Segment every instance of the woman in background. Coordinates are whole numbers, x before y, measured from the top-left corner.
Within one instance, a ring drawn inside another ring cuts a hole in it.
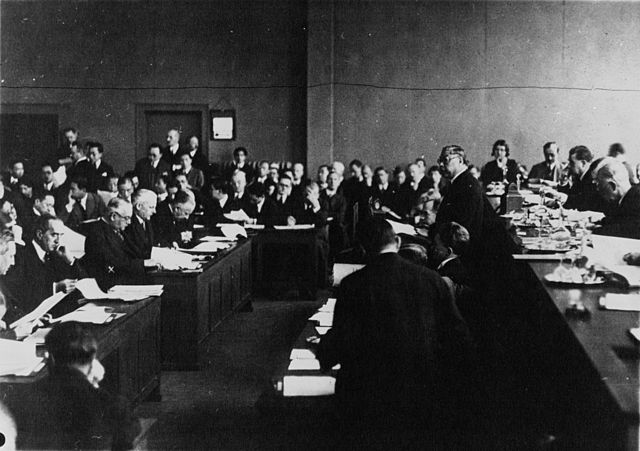
[[[518,169],[518,165],[515,160],[508,158],[510,155],[509,145],[502,139],[495,142],[492,148],[492,155],[494,160],[487,163],[482,169],[480,178],[486,189],[491,182],[501,182],[505,181],[509,183],[515,183],[517,179]]]

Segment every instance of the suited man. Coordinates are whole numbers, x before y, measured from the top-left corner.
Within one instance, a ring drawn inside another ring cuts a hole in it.
[[[274,209],[276,208],[274,201],[267,194],[266,186],[261,183],[253,183],[246,189],[251,203],[251,208],[247,213],[252,220],[251,223],[256,224],[267,224],[269,219],[273,216]]]
[[[204,218],[206,226],[211,230],[215,229],[216,224],[230,222],[226,217],[225,219],[224,214],[231,212],[231,203],[229,194],[231,189],[227,181],[222,178],[216,178],[210,181],[208,189],[208,196],[203,200],[204,210]]]
[[[192,162],[193,167],[199,169],[205,175],[209,174],[209,163],[208,158],[200,148],[199,145],[199,141],[198,137],[194,135],[189,138],[188,148],[185,153],[189,154],[191,156]]]
[[[246,193],[247,180],[245,171],[238,170],[234,172],[231,178],[231,185],[232,189],[231,198],[231,204],[229,208],[233,211],[242,210],[248,212],[251,208],[249,197]]]
[[[64,184],[68,187],[71,180],[77,177],[84,177],[88,182],[92,177],[93,169],[89,161],[86,156],[85,151],[77,142],[71,145],[70,155],[72,163],[67,170],[67,180]]]
[[[176,129],[172,129],[168,131],[166,140],[167,142],[167,146],[164,150],[162,155],[162,159],[170,166],[173,172],[180,170],[181,166],[180,157],[186,151],[180,145],[180,132]]]
[[[135,166],[134,173],[138,176],[141,188],[153,190],[160,176],[164,176],[168,177],[172,172],[171,165],[161,158],[161,149],[160,145],[156,143],[153,143],[148,146],[147,157],[137,161]]]
[[[68,227],[76,231],[81,231],[84,227],[84,221],[99,219],[105,213],[106,208],[100,196],[94,193],[88,193],[88,182],[86,178],[82,176],[77,176],[70,181],[69,195],[67,204],[60,208],[58,215]]]
[[[157,199],[156,194],[149,190],[142,189],[135,192],[132,197],[133,214],[131,222],[124,232],[125,241],[129,254],[132,258],[149,259],[155,239],[151,218],[156,213]]]
[[[10,170],[6,176],[6,184],[12,191],[16,192],[20,191],[18,189],[19,182],[24,176],[25,172],[24,168],[24,164],[22,160],[15,160],[11,162]]]
[[[338,364],[342,365],[336,377],[336,397],[345,421],[357,424],[383,424],[394,419],[402,422],[419,418],[434,406],[440,383],[452,381],[440,380],[445,358],[450,353],[461,353],[468,341],[468,331],[453,303],[448,289],[441,277],[427,268],[410,263],[398,255],[400,241],[387,221],[379,217],[374,217],[362,222],[358,230],[358,237],[367,254],[368,264],[362,269],[346,277],[340,284],[334,314],[333,327],[319,340],[316,355],[323,369],[327,370]]]
[[[543,147],[544,161],[534,165],[529,173],[529,182],[542,183],[552,186],[557,186],[561,180],[562,176],[562,168],[559,159],[559,150],[558,145],[554,142],[546,142]]]
[[[451,179],[451,184],[441,201],[436,218],[437,223],[457,222],[463,226],[469,231],[472,243],[478,243],[482,240],[485,210],[484,195],[482,187],[477,179],[469,172],[465,152],[460,146],[452,145],[443,147],[439,159],[439,163],[444,175]]]
[[[62,221],[48,214],[44,214],[39,217],[36,222],[32,241],[19,251],[16,256],[16,264],[7,274],[7,284],[11,292],[18,297],[20,303],[19,307],[25,312],[30,312],[35,308],[45,299],[60,291],[69,292],[73,291],[77,279],[85,277],[86,273],[77,261],[60,246],[60,237],[65,232]]]
[[[576,209],[582,211],[588,210],[595,211],[606,212],[609,207],[604,199],[597,193],[595,183],[594,185],[595,170],[601,160],[593,160],[593,156],[590,150],[585,146],[580,145],[572,148],[569,153],[569,163],[568,168],[573,178],[573,184],[569,187],[557,189],[562,193],[567,195],[564,199],[564,207],[568,209]]]
[[[106,189],[107,179],[115,174],[113,168],[102,160],[104,151],[103,146],[100,142],[90,142],[87,144],[88,154],[92,169],[89,180],[89,192],[98,192],[96,191]]]
[[[305,193],[305,187],[307,186],[308,180],[305,176],[305,169],[303,164],[299,163],[294,163],[292,170],[293,175],[292,184],[292,196],[302,199]]]
[[[22,219],[23,235],[23,240],[27,242],[32,240],[35,229],[35,225],[39,217],[45,214],[55,216],[55,197],[50,193],[42,191],[35,194],[33,206],[30,210],[26,212]]]
[[[239,147],[233,150],[233,161],[229,167],[228,167],[223,175],[226,180],[230,180],[237,169],[244,172],[246,176],[246,180],[253,180],[253,170],[249,165],[247,161],[248,153],[246,148],[242,147]]]
[[[130,203],[118,198],[113,198],[108,204],[106,212],[99,221],[90,224],[85,245],[85,252],[84,263],[90,275],[95,278],[104,291],[117,284],[130,284],[143,283],[145,279],[145,268],[155,268],[156,264],[153,260],[131,256],[123,234],[132,219],[132,207]]]
[[[276,193],[274,201],[276,207],[270,217],[266,219],[267,223],[275,225],[294,225],[296,222],[295,215],[300,209],[300,200],[293,197],[292,194],[292,180],[288,175],[284,174],[279,179]]]
[[[329,225],[329,234],[330,254],[333,258],[346,246],[346,218],[347,202],[343,195],[338,192],[340,181],[339,175],[334,171],[329,174],[327,178],[327,188],[320,193],[320,203],[322,208],[332,220]]]
[[[152,222],[157,244],[164,247],[186,247],[194,245],[193,234],[193,226],[194,222],[193,213],[195,209],[195,202],[193,197],[185,191],[178,191],[173,199],[166,204],[164,204],[162,208],[158,207],[157,213],[152,218]]]
[[[640,239],[640,185],[631,185],[627,170],[623,163],[611,157],[603,159],[595,170],[596,174],[596,189],[600,196],[612,206],[601,223],[601,227],[595,231],[603,235],[616,236],[635,239]]]
[[[389,182],[389,174],[384,167],[379,167],[375,169],[375,181],[372,193],[372,198],[379,201],[380,209],[383,211],[392,211],[395,213],[398,207],[397,206],[398,197],[397,192],[397,187]]]

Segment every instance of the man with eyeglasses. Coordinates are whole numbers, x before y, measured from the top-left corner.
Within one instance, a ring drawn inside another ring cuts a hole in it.
[[[295,215],[300,206],[298,200],[292,196],[293,183],[291,178],[287,175],[283,174],[278,181],[276,193],[274,199],[276,208],[273,209],[272,217],[266,219],[266,224],[281,225],[296,225]]]
[[[193,212],[194,212],[196,205],[194,198],[188,193],[184,191],[178,191],[170,202],[158,207],[156,214],[152,218],[152,223],[155,235],[156,244],[165,247],[189,247],[196,244],[193,238],[194,220]]]
[[[58,292],[72,292],[75,288],[76,280],[85,277],[86,273],[77,261],[60,244],[60,239],[64,232],[64,226],[61,220],[49,214],[43,214],[36,220],[32,241],[17,253],[15,266],[7,273],[6,280],[9,290],[19,301],[19,306],[22,311],[29,312],[36,308],[42,301]]]
[[[455,222],[462,225],[469,231],[472,242],[478,243],[482,235],[485,207],[485,197],[480,183],[469,171],[464,149],[456,145],[447,145],[442,150],[438,162],[444,176],[450,179],[451,184],[442,200],[436,216],[436,223],[443,224],[451,222]]]
[[[90,276],[95,278],[102,289],[106,290],[116,284],[132,284],[145,282],[145,268],[157,268],[156,262],[151,259],[133,258],[129,254],[123,233],[132,220],[132,205],[121,198],[113,198],[108,205],[108,210],[101,220],[91,224],[85,245],[85,263]]]

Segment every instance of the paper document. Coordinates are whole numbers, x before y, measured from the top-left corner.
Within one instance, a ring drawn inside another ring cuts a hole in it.
[[[640,341],[640,328],[631,328],[629,331],[632,336],[638,341]]]
[[[149,297],[162,296],[164,285],[116,285],[111,288],[108,293],[109,299],[115,299],[122,300],[126,302],[138,301]]]
[[[318,310],[318,312],[322,312],[333,313],[335,309],[335,305],[336,299],[332,298],[328,299],[327,303],[323,304]]]
[[[238,224],[227,224],[221,223],[216,225],[218,226],[225,237],[232,238],[237,238],[238,236],[247,237],[247,233],[244,227]]]
[[[12,340],[0,339],[0,375],[28,375],[32,373],[42,361],[42,358],[36,356],[36,348],[34,342],[23,342]]]
[[[320,362],[316,359],[296,359],[291,361],[289,365],[288,370],[294,371],[301,370],[320,370]]]
[[[51,322],[55,323],[60,322],[60,323],[74,321],[83,323],[104,324],[109,323],[114,320],[119,318],[125,316],[125,313],[113,313],[109,307],[99,306],[89,303]]]
[[[89,300],[104,299],[108,298],[108,294],[103,291],[98,285],[95,279],[91,278],[80,279],[76,284],[76,287],[82,294],[84,298]]]
[[[85,236],[80,234],[64,225],[64,234],[60,238],[60,245],[65,247],[68,253],[77,259],[82,258],[85,254]]]
[[[297,348],[299,349],[293,348],[290,354],[289,360],[304,359],[314,359],[316,358],[315,354],[312,350],[304,348]]]
[[[325,335],[331,328],[332,327],[320,326],[315,326],[315,329],[320,336]]]
[[[607,293],[605,296],[601,297],[599,301],[600,307],[610,310],[633,311],[640,311],[640,294],[621,294]]]
[[[274,228],[276,230],[303,230],[314,229],[316,225],[312,224],[298,224],[294,225],[275,225]]]
[[[329,396],[335,394],[335,377],[331,376],[285,376],[283,379],[283,396],[287,397],[302,396]]]
[[[57,305],[67,294],[63,292],[60,292],[46,299],[35,309],[31,312],[16,321],[10,325],[10,329],[14,329],[18,327],[29,323],[39,319],[51,309]]]
[[[317,321],[319,326],[324,326],[331,327],[333,324],[333,312],[317,312],[308,319],[311,321]]]
[[[347,276],[352,273],[364,267],[366,265],[358,264],[347,264],[335,263],[333,269],[333,273],[334,279],[333,286],[335,287],[339,286],[340,282]]]
[[[46,337],[51,330],[51,328],[39,328],[34,332],[30,335],[25,338],[24,342],[30,343],[34,343],[36,345],[40,345],[45,343]]]
[[[614,265],[624,265],[626,264],[622,258],[625,254],[633,252],[640,252],[640,240],[631,239],[598,235],[591,235],[593,247],[589,255],[590,263],[593,258],[594,263],[598,263],[605,267],[609,268]]]
[[[224,214],[224,217],[232,221],[241,222],[246,222],[250,220],[250,217],[244,212],[245,211],[241,209],[239,210],[235,210]]]
[[[237,241],[237,238],[233,237],[234,238],[230,238],[225,236],[205,236],[200,239],[201,242],[232,242]]]
[[[179,249],[180,252],[189,253],[214,253],[220,250],[226,249],[232,245],[228,242],[219,242],[211,241],[209,242],[203,242],[197,245],[190,249]]]
[[[623,264],[625,265],[611,265],[606,268],[611,271],[624,277],[629,284],[630,287],[640,287],[640,267],[631,265]]]
[[[263,224],[245,224],[245,229],[250,230],[263,230],[265,229],[265,225]]]
[[[386,219],[388,223],[392,226],[393,229],[396,234],[404,234],[413,236],[417,235],[417,233],[414,226]]]
[[[159,263],[164,269],[169,270],[192,269],[196,269],[200,267],[199,262],[194,262],[191,255],[172,249],[167,248],[153,247],[151,254],[151,259]]]

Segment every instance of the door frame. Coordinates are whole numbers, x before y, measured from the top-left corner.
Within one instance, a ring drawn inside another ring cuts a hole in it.
[[[200,148],[204,153],[205,156],[209,157],[209,142],[210,130],[208,117],[209,117],[209,104],[166,104],[168,103],[152,104],[144,103],[142,104],[135,104],[135,131],[136,153],[135,157],[136,161],[145,157],[148,143],[146,141],[146,112],[173,112],[182,113],[197,112],[201,114],[201,127],[203,136],[200,139]]]

